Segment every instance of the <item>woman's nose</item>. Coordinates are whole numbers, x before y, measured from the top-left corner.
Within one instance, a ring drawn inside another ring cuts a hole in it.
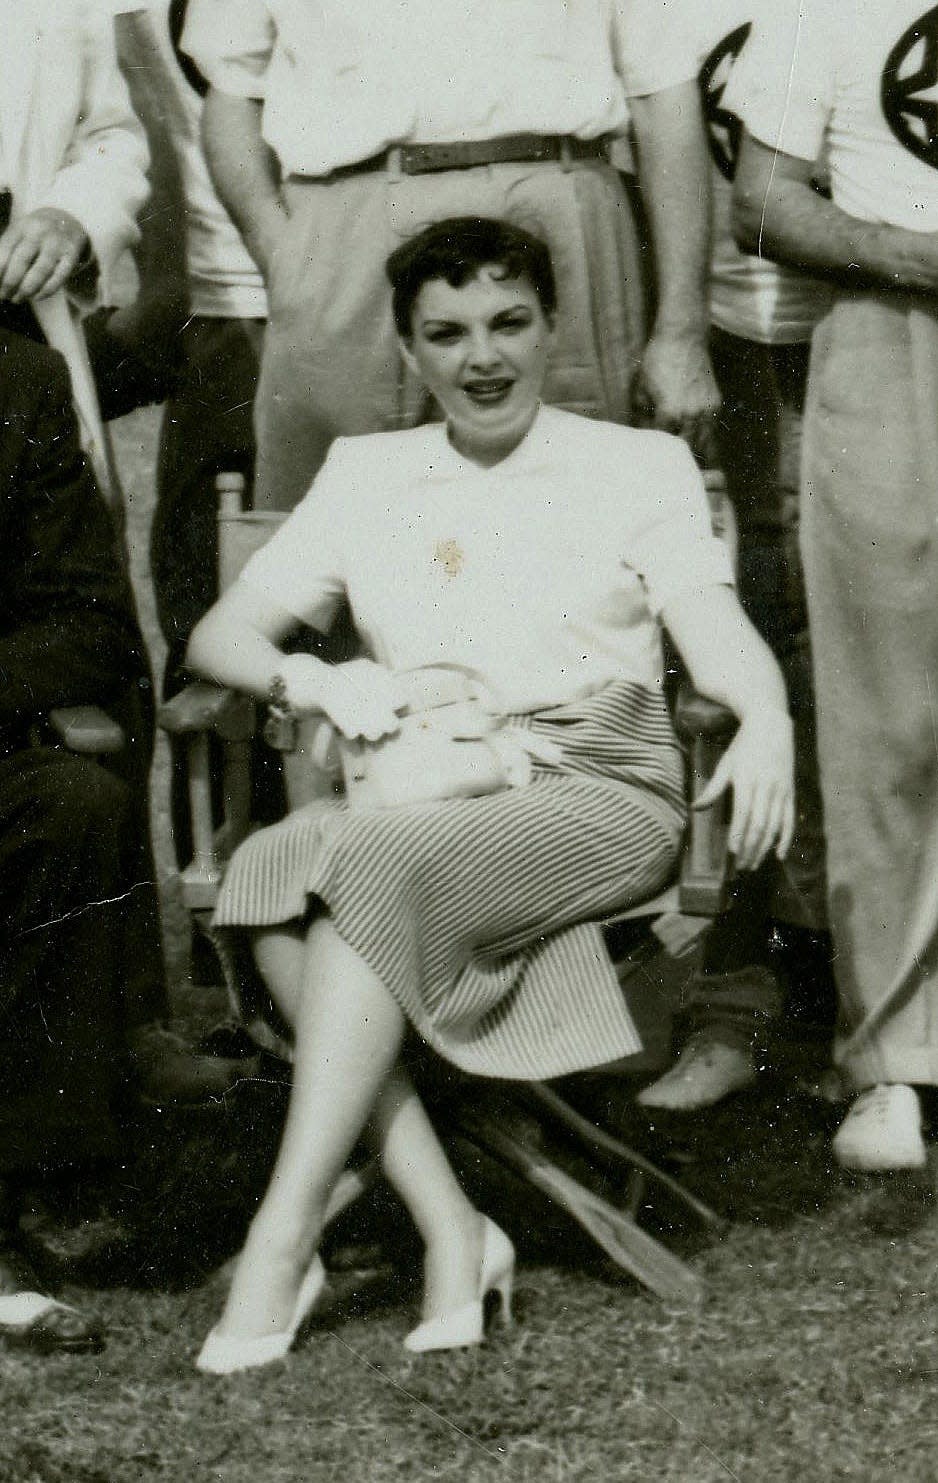
[[[497,343],[492,335],[486,330],[480,330],[472,335],[469,344],[469,355],[470,363],[474,369],[488,369],[499,363],[499,352]]]

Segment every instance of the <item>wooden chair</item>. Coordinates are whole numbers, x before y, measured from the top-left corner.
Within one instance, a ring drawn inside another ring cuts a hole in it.
[[[37,745],[46,738],[78,755],[103,756],[122,752],[125,742],[123,727],[99,707],[94,704],[52,708],[32,729],[31,743]]]
[[[637,1224],[639,1205],[654,1191],[662,1192],[712,1230],[722,1229],[723,1221],[670,1175],[620,1139],[586,1119],[550,1086],[534,1082],[505,1094],[526,1110],[520,1131],[498,1112],[487,1113],[474,1097],[472,1109],[457,1104],[447,1122],[453,1132],[520,1177],[571,1216],[616,1264],[661,1296],[691,1298],[699,1297],[700,1282],[693,1270]],[[214,906],[227,859],[251,829],[251,755],[258,733],[257,704],[246,696],[197,681],[161,707],[158,724],[187,745],[194,859],[181,873],[182,896],[186,907],[206,924]],[[666,891],[603,922],[604,926],[676,911],[688,916],[709,918],[722,908],[727,877],[727,809],[722,805],[691,813],[679,876]],[[219,477],[219,586],[224,591],[284,517],[280,513],[243,510],[244,477],[226,473]],[[679,692],[674,721],[687,750],[690,799],[700,796],[735,726],[735,719],[723,708],[687,690]],[[598,1190],[562,1167],[530,1133],[531,1118],[548,1137],[573,1141],[577,1158],[595,1174]],[[284,753],[285,772],[301,760],[296,729],[267,725],[266,738]],[[222,742],[221,816],[214,816],[210,738]],[[343,1207],[369,1184],[373,1169],[345,1179],[334,1207]],[[725,507],[717,489],[712,498],[715,530],[724,533]],[[620,1179],[622,1204],[612,1204],[605,1192],[611,1176]]]

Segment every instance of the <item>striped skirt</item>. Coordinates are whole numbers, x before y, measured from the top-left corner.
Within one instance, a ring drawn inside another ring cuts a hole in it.
[[[596,697],[513,720],[556,745],[551,764],[537,762],[531,784],[478,798],[444,800],[391,809],[351,810],[340,801],[318,801],[250,837],[234,855],[214,915],[216,928],[275,926],[326,910],[343,939],[370,965],[425,1042],[464,1071],[498,1078],[537,1079],[559,1076],[633,1054],[642,1048],[595,920],[654,895],[672,872],[683,828],[684,764],[662,696],[632,682],[616,682]]]

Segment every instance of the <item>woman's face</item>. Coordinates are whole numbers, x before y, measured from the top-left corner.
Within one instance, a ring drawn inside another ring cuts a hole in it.
[[[455,289],[443,279],[431,279],[422,286],[412,312],[412,336],[403,348],[408,361],[438,401],[447,421],[451,441],[458,451],[480,463],[490,465],[507,456],[523,439],[536,416],[553,336],[552,322],[545,314],[532,284],[525,278],[502,278],[500,266],[484,267],[477,276]]]

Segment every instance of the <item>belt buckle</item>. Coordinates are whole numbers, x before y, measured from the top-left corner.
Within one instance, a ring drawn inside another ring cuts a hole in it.
[[[404,175],[413,175],[443,171],[454,167],[454,161],[458,158],[459,146],[455,146],[450,153],[445,144],[424,145],[418,143],[401,146],[399,150],[400,168]]]
[[[522,158],[522,162],[541,163],[550,163],[560,161],[566,162],[569,157],[569,142],[566,136],[544,135],[537,137],[533,144],[529,146]]]

